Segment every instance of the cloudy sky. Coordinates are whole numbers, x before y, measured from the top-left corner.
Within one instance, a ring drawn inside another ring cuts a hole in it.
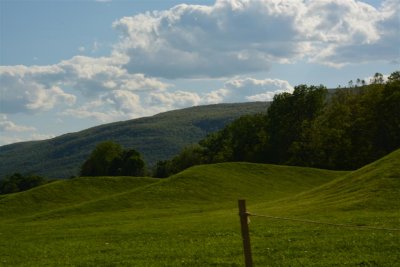
[[[219,0],[215,1],[141,0],[64,0],[0,0],[0,145],[21,141],[43,139],[105,123],[152,115],[163,111],[198,105],[228,102],[260,101],[271,100],[275,93],[293,90],[297,84],[324,85],[332,88],[358,78],[367,79],[377,71],[387,75],[400,68],[400,6],[397,0],[303,0]]]

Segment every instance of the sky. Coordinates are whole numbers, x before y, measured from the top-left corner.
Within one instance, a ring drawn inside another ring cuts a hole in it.
[[[252,0],[183,1],[173,0],[68,0],[0,0],[0,145],[24,141],[47,139],[66,133],[78,131],[101,124],[153,115],[164,111],[199,105],[254,101],[271,101],[275,93],[292,92],[296,84],[323,85],[333,88],[359,78],[367,81],[377,72],[387,75],[400,69],[400,5],[398,0]]]

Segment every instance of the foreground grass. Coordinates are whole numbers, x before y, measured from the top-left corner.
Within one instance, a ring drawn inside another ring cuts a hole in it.
[[[119,213],[112,216],[94,215],[87,218],[81,218],[32,222],[11,225],[3,224],[0,229],[1,235],[0,259],[3,266],[242,266],[242,251],[238,217],[236,209],[182,214],[178,212],[161,218],[155,214],[142,217],[135,213]],[[385,231],[368,231],[288,222],[274,221],[263,218],[252,218],[250,226],[254,261],[257,266],[395,266],[400,260],[399,253],[399,234]],[[312,219],[341,222],[345,221],[350,222],[358,221],[374,225],[379,217],[379,225],[389,226],[398,224],[398,218],[389,213],[350,214],[344,213],[334,213],[331,218],[313,216]]]
[[[196,167],[169,179],[158,181],[143,179],[137,182],[128,178],[117,178],[129,184],[115,190],[93,189],[90,185],[94,180],[83,180],[92,191],[103,190],[101,195],[85,198],[67,190],[62,196],[71,200],[68,205],[62,204],[56,194],[51,197],[55,203],[38,198],[32,201],[32,192],[0,199],[0,204],[8,203],[0,207],[0,266],[243,266],[241,235],[236,200],[241,197],[248,199],[249,212],[348,224],[395,228],[399,228],[400,216],[397,201],[399,197],[399,163],[400,151],[378,162],[355,172],[349,173],[266,165],[240,164],[224,164]],[[400,232],[376,230],[365,230],[273,220],[261,217],[251,217],[250,232],[255,266],[399,266]],[[32,207],[19,207],[30,198]],[[46,186],[47,197],[51,195],[52,190]],[[374,176],[379,169],[379,179]],[[62,185],[68,188],[69,181]]]

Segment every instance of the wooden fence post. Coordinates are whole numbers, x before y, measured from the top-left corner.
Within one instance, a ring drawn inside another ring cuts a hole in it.
[[[245,259],[245,267],[251,267],[253,266],[252,259],[251,249],[249,232],[248,223],[248,216],[249,216],[246,210],[246,201],[244,200],[238,200],[239,213],[241,225],[241,229],[243,242],[244,255]]]

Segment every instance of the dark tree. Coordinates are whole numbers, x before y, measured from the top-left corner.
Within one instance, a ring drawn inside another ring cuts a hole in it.
[[[267,129],[269,137],[266,157],[267,162],[276,163],[286,163],[289,161],[296,161],[293,157],[293,149],[292,144],[296,142],[301,142],[301,134],[303,130],[320,112],[324,106],[327,92],[327,89],[323,86],[311,86],[301,85],[294,88],[293,94],[287,93],[280,94],[275,96],[273,102],[268,110],[267,117]]]
[[[91,154],[89,158],[85,161],[81,167],[81,176],[143,176],[145,173],[145,164],[139,152],[133,149],[127,150],[123,150],[121,146],[111,141],[106,141],[98,144]]]
[[[16,192],[25,191],[30,189],[44,184],[48,181],[43,177],[35,175],[28,176],[24,176],[18,173],[14,173],[14,174],[7,177],[3,180],[0,181],[0,194],[14,193]]]
[[[96,147],[92,152],[89,158],[84,163],[81,168],[81,176],[102,176],[109,175],[111,164],[115,158],[118,158],[122,152],[122,147],[118,144],[111,141],[104,141],[106,142],[99,143]]]

